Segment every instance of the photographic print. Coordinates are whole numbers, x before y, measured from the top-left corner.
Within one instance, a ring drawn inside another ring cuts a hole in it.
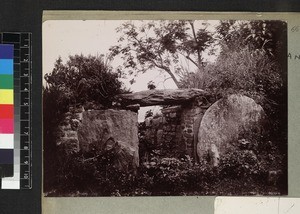
[[[62,20],[51,20],[43,23],[43,181],[44,195],[49,197],[74,196],[168,196],[244,195],[287,195],[287,22],[278,20]]]

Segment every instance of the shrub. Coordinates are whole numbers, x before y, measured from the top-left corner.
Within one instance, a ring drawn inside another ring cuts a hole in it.
[[[47,84],[46,88],[52,89],[53,88],[60,91],[62,95],[61,99],[65,101],[67,105],[83,105],[88,102],[94,102],[107,108],[111,107],[116,95],[126,91],[122,88],[122,84],[119,80],[119,74],[112,71],[112,68],[107,64],[102,56],[98,57],[90,56],[76,55],[74,56],[70,56],[67,62],[63,65],[61,58],[58,58],[52,72],[45,75],[45,79]]]
[[[246,151],[240,150],[242,151],[238,151],[230,152],[223,156],[220,160],[219,171],[220,169],[220,176],[223,178],[246,178],[249,176],[256,175],[258,174],[260,169],[258,164],[258,160],[255,154],[250,150],[244,150]]]
[[[69,196],[75,193],[85,194],[93,196],[109,196],[119,194],[125,194],[133,191],[133,176],[125,172],[119,170],[115,165],[116,154],[112,151],[104,151],[92,150],[88,153],[81,153],[81,152],[68,155],[59,154],[61,158],[59,162],[55,184],[56,193],[59,196]]]

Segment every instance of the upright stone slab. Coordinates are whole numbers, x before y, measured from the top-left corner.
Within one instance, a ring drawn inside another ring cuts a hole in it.
[[[197,154],[200,159],[208,155],[210,156],[214,165],[218,165],[218,160],[228,149],[232,149],[234,145],[243,134],[255,132],[262,133],[264,124],[266,120],[266,116],[262,107],[259,105],[252,99],[246,96],[233,94],[226,98],[221,99],[208,108],[204,115],[200,124],[198,135]]]
[[[137,167],[139,162],[138,151],[138,120],[137,113],[127,110],[117,110],[109,109],[107,110],[97,110],[87,111],[83,112],[82,118],[82,122],[78,129],[78,137],[80,149],[84,152],[88,152],[92,149],[96,147],[96,149],[102,150],[113,149],[107,147],[113,147],[107,142],[114,142],[115,149],[121,149],[122,153],[127,152],[126,157],[122,160],[117,160],[122,162],[120,166],[129,166]],[[126,156],[123,153],[122,156]],[[132,163],[127,163],[130,161]]]

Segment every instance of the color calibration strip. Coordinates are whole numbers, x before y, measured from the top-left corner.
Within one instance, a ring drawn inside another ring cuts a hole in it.
[[[12,132],[12,135],[7,135],[10,133],[0,133],[0,147],[3,152],[0,152],[0,161],[2,160],[1,157],[6,160],[6,165],[2,164],[5,169],[6,174],[0,177],[1,189],[31,189],[32,184],[31,159],[31,76],[31,54],[31,33],[0,33],[0,45],[4,47],[13,47],[13,51],[12,54],[5,53],[6,58],[10,57],[11,61],[10,62],[4,61],[4,64],[0,65],[0,68],[6,68],[6,73],[1,74],[0,79],[0,124],[7,124],[0,126],[0,130],[5,130],[2,132]],[[13,155],[13,165],[12,163],[9,168],[8,160],[12,160]],[[11,73],[7,72],[10,68],[14,71]],[[11,144],[6,143],[5,146],[1,142],[11,142]]]
[[[14,46],[6,44],[0,44],[0,178],[9,177],[13,177],[14,161],[14,81],[13,83],[14,76],[13,67],[13,63]]]

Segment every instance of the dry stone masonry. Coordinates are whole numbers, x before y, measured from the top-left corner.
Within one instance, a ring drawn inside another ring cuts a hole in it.
[[[201,120],[204,113],[209,106],[206,100],[200,97],[201,98],[190,100],[187,102],[182,102],[182,105],[166,107],[161,110],[162,114],[147,118],[145,122],[146,128],[146,140],[157,145],[166,145],[173,144],[170,146],[176,149],[174,156],[182,154],[186,154],[195,159],[197,158],[196,151],[196,145],[198,141],[198,132]]]
[[[71,108],[70,111],[65,114],[64,120],[58,128],[59,138],[57,142],[57,144],[59,149],[67,154],[70,154],[75,153],[79,151],[79,146],[78,133],[77,131],[80,124],[82,120],[82,116],[83,110],[82,108],[76,108],[78,109]]]

